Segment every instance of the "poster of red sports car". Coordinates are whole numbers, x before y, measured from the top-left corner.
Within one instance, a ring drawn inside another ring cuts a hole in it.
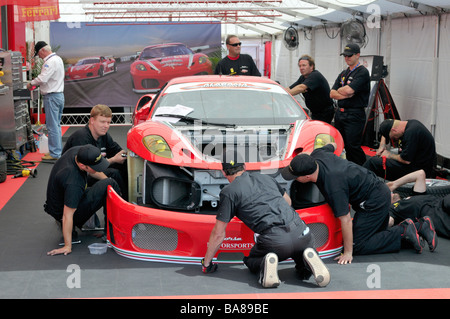
[[[50,44],[56,53],[63,58],[66,67],[65,96],[65,108],[67,112],[89,108],[97,104],[105,104],[113,108],[133,108],[143,94],[156,92],[172,78],[181,76],[211,74],[212,70],[211,56],[220,56],[221,46],[221,31],[220,24],[213,24],[206,27],[201,24],[183,24],[174,22],[149,24],[145,23],[75,23],[54,22],[50,23]]]

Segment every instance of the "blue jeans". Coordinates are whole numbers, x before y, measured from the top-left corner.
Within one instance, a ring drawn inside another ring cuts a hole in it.
[[[57,158],[61,157],[62,147],[61,118],[63,113],[64,106],[64,102],[65,102],[63,93],[50,93],[43,96],[43,102],[45,111],[46,119],[46,126],[48,133],[48,142],[49,152],[52,157]]]

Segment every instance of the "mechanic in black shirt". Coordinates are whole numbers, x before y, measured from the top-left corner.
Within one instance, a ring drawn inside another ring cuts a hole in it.
[[[390,214],[390,226],[396,225],[405,219],[409,218],[420,221],[427,218],[430,218],[429,226],[433,227],[438,235],[443,237],[450,238],[450,194],[444,197],[427,193],[426,175],[424,170],[419,170],[408,174],[394,181],[386,183],[392,193],[399,187],[407,183],[414,183],[411,196],[402,199],[398,194],[393,194],[393,199],[389,210]],[[436,250],[437,238],[429,244],[430,251]]]
[[[108,161],[110,165],[106,171],[104,172],[106,176],[113,178],[119,185],[123,198],[127,199],[128,190],[127,187],[127,172],[126,157],[124,156],[126,153],[118,143],[116,143],[108,132],[112,118],[112,111],[107,105],[98,104],[91,109],[89,122],[84,127],[79,129],[70,135],[64,146],[62,153],[64,153],[69,149],[74,146],[90,144],[98,147],[102,154]],[[97,180],[90,178],[88,184],[91,185]]]
[[[324,76],[320,72],[315,69],[315,62],[313,58],[308,55],[304,55],[299,58],[298,64],[301,75],[299,79],[290,86],[287,90],[292,96],[302,93],[305,99],[305,103],[307,107],[311,112],[311,118],[314,120],[319,120],[331,124],[334,114],[334,107],[332,99],[330,97],[330,88],[328,83]]]
[[[108,168],[109,164],[107,160],[103,158],[98,148],[91,145],[73,147],[62,155],[55,163],[50,174],[47,189],[47,197],[44,206],[44,210],[62,224],[62,229],[64,240],[64,247],[50,251],[47,255],[68,254],[72,252],[72,232],[75,226],[81,228],[86,221],[98,210],[102,207],[106,208],[106,202],[107,188],[111,185],[116,192],[120,193],[117,183],[112,179],[105,176],[102,172]],[[89,175],[100,180],[91,187],[87,188],[87,176]]]
[[[360,51],[359,45],[353,44],[347,44],[342,55],[344,55],[348,68],[340,73],[330,91],[330,97],[338,101],[338,108],[335,115],[335,126],[341,134],[344,141],[347,159],[360,165],[364,164],[366,160],[365,154],[361,147],[363,131],[366,121],[365,107],[367,107],[370,93],[370,76],[368,70],[359,63]]]
[[[261,76],[261,75],[255,63],[250,55],[246,54],[241,54],[241,43],[238,37],[234,35],[229,35],[226,39],[226,43],[228,52],[227,56],[218,62],[214,71],[214,74],[227,75],[242,75],[257,76]]]
[[[381,136],[380,144],[375,156],[368,159],[364,165],[364,167],[372,171],[377,175],[391,181],[395,180],[409,173],[422,169],[425,171],[427,177],[433,177],[433,169],[436,162],[436,150],[435,141],[429,130],[420,122],[416,120],[408,120],[404,121],[388,119],[382,122],[379,129]],[[392,153],[386,150],[386,144],[389,144],[391,140],[399,142],[399,154]]]
[[[339,264],[351,263],[354,255],[361,255],[394,252],[399,251],[401,247],[401,240],[405,239],[412,244],[418,253],[422,253],[422,246],[416,226],[410,218],[396,226],[389,228],[389,207],[391,203],[391,194],[389,188],[376,175],[362,167],[335,155],[336,144],[332,143],[313,151],[310,155],[303,153],[296,156],[287,167],[283,168],[282,175],[286,180],[296,179],[298,182],[305,183],[311,182],[315,183],[333,211],[335,216],[340,219],[343,237],[344,251],[342,255],[336,258]],[[430,228],[421,228],[424,237],[430,238]],[[349,206],[350,204],[355,212],[353,219],[350,212]]]
[[[244,258],[244,263],[252,273],[259,273],[259,282],[264,288],[277,287],[280,283],[277,272],[278,260],[282,261],[291,257],[296,264],[296,268],[302,279],[308,279],[312,273],[318,285],[324,287],[330,282],[330,275],[328,270],[314,249],[314,238],[309,228],[302,220],[292,207],[290,198],[282,187],[270,176],[254,172],[250,173],[245,170],[244,164],[239,155],[233,151],[228,151],[222,165],[225,177],[229,180],[230,184],[223,188],[220,194],[220,202],[215,225],[211,233],[206,254],[202,262],[202,268],[205,273],[216,271],[217,267],[212,261],[224,238],[227,225],[234,216],[238,218],[255,233],[256,241],[248,256]]]

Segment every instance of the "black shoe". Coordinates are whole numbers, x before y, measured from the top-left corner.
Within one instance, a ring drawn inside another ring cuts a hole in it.
[[[303,253],[303,257],[305,261],[308,265],[314,277],[316,282],[320,287],[324,287],[328,285],[330,281],[330,274],[328,269],[321,259],[314,248],[306,248]]]
[[[437,238],[433,222],[429,216],[425,216],[419,219],[420,226],[418,232],[425,240],[428,244],[430,252],[436,251],[435,250],[437,246]]]
[[[278,277],[277,267],[278,265],[278,256],[274,253],[269,253],[265,255],[265,256],[261,264],[260,276],[258,281],[263,287],[268,288],[274,288],[280,286],[280,281]]]
[[[398,224],[403,226],[404,227],[404,231],[402,235],[402,238],[406,240],[408,242],[412,244],[417,253],[422,253],[423,246],[416,228],[414,222],[410,219],[409,218]]]

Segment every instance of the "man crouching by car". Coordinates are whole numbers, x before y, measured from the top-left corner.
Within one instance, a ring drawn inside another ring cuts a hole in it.
[[[202,262],[202,269],[204,273],[211,273],[217,270],[218,266],[212,261],[225,237],[225,232],[227,225],[233,217],[237,217],[257,235],[256,242],[249,254],[243,261],[250,271],[259,274],[258,282],[265,288],[277,287],[280,283],[277,270],[278,262],[292,258],[302,279],[308,280],[312,273],[317,284],[322,287],[326,286],[330,280],[329,271],[318,255],[314,248],[314,237],[310,230],[291,206],[291,199],[281,186],[270,176],[254,172],[250,173],[245,170],[245,165],[239,154],[233,151],[227,151],[222,164],[223,172],[230,184],[223,188],[220,194],[220,202],[215,225],[211,233],[206,254]]]

